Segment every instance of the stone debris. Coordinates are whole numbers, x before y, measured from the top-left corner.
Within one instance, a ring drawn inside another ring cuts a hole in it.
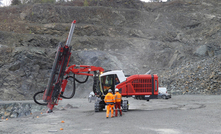
[[[0,104],[0,118],[4,119],[9,118],[14,118],[21,117],[25,116],[32,115],[32,113],[39,111],[43,111],[46,107],[47,106],[43,106],[31,103],[24,103],[20,102],[22,103],[14,103]]]
[[[48,132],[57,132],[57,130],[48,130]]]
[[[68,104],[63,108],[68,108],[72,109],[75,108],[79,108],[77,106],[73,106],[69,104]]]
[[[160,82],[160,85],[166,86],[169,92],[173,94],[191,94],[212,95],[210,94],[216,95],[220,95],[221,93],[221,62],[218,55],[214,57],[210,58],[196,62],[192,63],[189,63],[185,65],[182,65],[174,69],[168,70],[161,74],[159,78]]]

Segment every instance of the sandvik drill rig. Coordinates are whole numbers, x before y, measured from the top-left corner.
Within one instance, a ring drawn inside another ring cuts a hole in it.
[[[121,93],[122,97],[132,97],[141,99],[146,100],[157,98],[158,92],[158,76],[155,74],[139,74],[133,75],[126,77],[122,70],[118,70],[108,71],[104,72],[104,68],[100,67],[85,65],[72,65],[68,67],[69,62],[71,54],[71,49],[70,45],[74,30],[76,22],[77,21],[73,21],[70,30],[68,37],[65,44],[59,44],[51,72],[46,89],[42,91],[35,93],[33,97],[36,103],[42,105],[47,105],[49,109],[47,112],[49,113],[53,111],[54,106],[58,104],[58,101],[62,99],[62,98],[67,99],[71,99],[75,94],[75,81],[79,83],[85,83],[88,79],[89,76],[93,76],[94,81],[93,84],[93,93],[96,98],[95,107],[95,112],[102,111],[105,107],[104,97],[107,93],[108,89],[112,89],[113,93],[115,93],[115,88],[118,88],[120,93]],[[69,79],[73,79],[74,82],[72,94],[69,96],[64,96],[65,89]],[[129,107],[128,100],[122,100],[121,104],[123,111],[127,111]],[[43,98],[44,103],[37,102],[36,96],[43,93],[44,93]],[[74,75],[84,75],[88,77],[83,81],[79,81]],[[90,74],[91,71],[94,74]]]

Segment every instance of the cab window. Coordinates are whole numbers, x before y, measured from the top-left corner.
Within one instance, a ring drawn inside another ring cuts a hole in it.
[[[105,76],[101,77],[102,88],[105,95],[106,94],[108,93],[108,88],[109,90],[112,86],[113,81],[113,77],[109,76]]]
[[[105,95],[108,91],[108,89],[111,89],[113,92],[114,94],[115,87],[116,85],[120,83],[120,82],[116,74],[115,75],[111,74],[112,75],[102,76],[101,78],[102,88]]]

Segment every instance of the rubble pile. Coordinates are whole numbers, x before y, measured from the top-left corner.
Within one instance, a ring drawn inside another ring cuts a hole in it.
[[[45,111],[46,107],[47,106],[38,105],[33,103],[17,102],[15,103],[9,103],[1,104],[0,102],[0,117],[1,119],[12,118],[16,118],[24,116],[30,115],[35,112],[40,111]]]
[[[212,95],[210,94],[216,95],[220,95],[221,93],[221,55],[217,56],[196,62],[192,63],[188,63],[187,65],[181,65],[174,69],[168,70],[163,73],[159,76],[160,82],[161,80],[161,85],[167,86],[168,90],[173,94],[200,94],[204,95],[207,94]]]

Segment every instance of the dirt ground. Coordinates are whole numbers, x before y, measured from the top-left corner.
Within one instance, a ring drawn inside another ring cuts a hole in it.
[[[105,110],[102,112],[94,112],[94,103],[89,103],[87,98],[66,100],[62,100],[55,108],[53,113],[48,114],[43,111],[36,112],[31,115],[19,118],[0,119],[0,134],[53,134],[71,134],[75,133],[82,134],[109,134],[113,133],[118,134],[126,133],[130,134],[134,133],[163,134],[206,134],[211,133],[216,134],[221,133],[221,117],[220,113],[221,105],[221,96],[210,96],[188,95],[180,95],[178,96],[172,96],[172,98],[168,100],[158,99],[148,101],[140,100],[136,100],[132,98],[123,98],[129,100],[129,112],[124,112],[122,117],[115,117],[106,119],[105,114]]]

